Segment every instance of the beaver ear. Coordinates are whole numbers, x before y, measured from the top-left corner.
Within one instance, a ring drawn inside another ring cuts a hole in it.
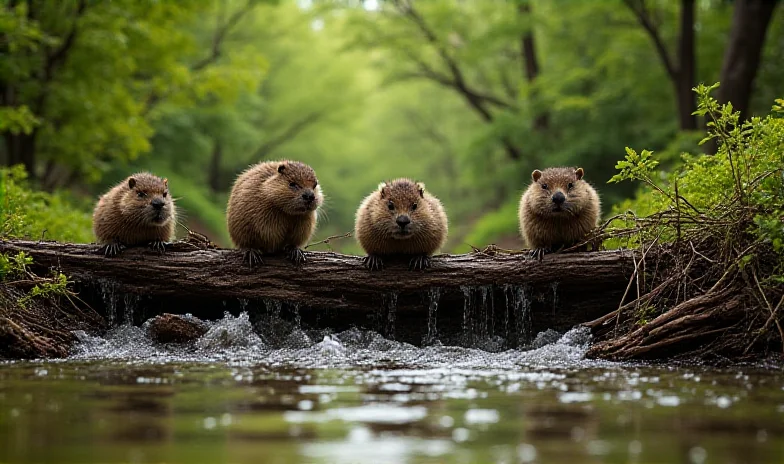
[[[583,168],[579,168],[575,170],[575,175],[578,181],[582,179],[584,175],[584,171]]]
[[[538,182],[542,175],[542,172],[539,170],[534,170],[532,173],[532,178],[534,182]]]
[[[286,167],[285,164],[280,164],[277,170],[280,174],[281,173],[285,170]]]
[[[387,191],[386,190],[387,184],[386,182],[382,182],[378,184],[377,188],[380,193],[381,199],[386,198]]]
[[[168,179],[166,178],[164,178],[163,181],[164,186],[167,188],[168,188]]]
[[[425,185],[421,182],[417,182],[416,185],[417,185],[420,196],[420,197],[424,198]]]
[[[134,188],[136,184],[136,179],[132,177],[131,176],[128,180],[128,185],[130,189],[134,189]]]

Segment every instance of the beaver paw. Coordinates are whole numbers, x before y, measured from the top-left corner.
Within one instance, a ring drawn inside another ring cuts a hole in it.
[[[529,254],[529,257],[538,261],[542,261],[545,254],[550,253],[551,253],[551,249],[549,248],[537,248],[532,250],[531,250]]]
[[[164,254],[168,245],[171,245],[171,243],[163,241],[157,240],[155,241],[150,242],[149,246],[160,255]]]
[[[304,251],[298,248],[289,248],[285,250],[287,258],[291,261],[296,265],[300,265],[304,263],[306,259]]]
[[[410,270],[424,270],[430,267],[431,263],[430,257],[426,255],[420,255],[414,257],[410,260],[409,267]]]
[[[371,271],[376,270],[380,270],[383,268],[383,264],[382,260],[379,256],[373,255],[367,255],[362,261],[364,266]]]
[[[256,265],[264,264],[262,257],[262,252],[256,249],[245,249],[243,256],[243,261],[252,269]]]
[[[98,250],[106,257],[113,257],[119,255],[126,247],[122,243],[118,242],[112,242],[103,246]]]

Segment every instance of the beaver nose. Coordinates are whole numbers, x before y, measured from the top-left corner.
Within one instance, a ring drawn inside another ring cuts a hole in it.
[[[398,217],[397,216],[396,222],[399,226],[402,230],[403,229],[411,223],[410,218],[406,215],[402,215]]]
[[[556,192],[552,197],[552,202],[556,204],[556,205],[560,205],[564,203],[565,201],[565,196],[560,192]]]
[[[307,191],[303,193],[302,194],[302,198],[308,203],[312,203],[315,199],[315,194],[311,191]]]
[[[159,210],[163,208],[164,204],[165,204],[163,200],[159,198],[156,198],[151,201],[151,205],[156,209]]]

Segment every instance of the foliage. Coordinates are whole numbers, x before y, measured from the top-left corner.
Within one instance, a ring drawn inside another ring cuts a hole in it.
[[[49,299],[58,296],[68,296],[70,292],[67,287],[70,283],[65,275],[59,272],[54,272],[52,278],[48,279],[39,278],[28,270],[28,266],[33,265],[33,258],[20,251],[17,255],[4,254],[0,254],[0,282],[5,283],[24,281],[28,281],[33,282],[29,291],[17,299],[19,306],[25,309],[35,298],[44,299]]]
[[[88,205],[75,199],[72,195],[66,192],[47,193],[33,190],[26,180],[27,176],[22,166],[18,165],[10,168],[0,168],[0,237],[6,238],[51,239],[62,241],[81,243],[88,243],[93,241],[91,214]]]
[[[240,47],[227,54],[224,66],[195,66],[204,57],[189,29],[194,23],[211,16],[217,7],[211,2],[166,2],[140,1],[87,2],[83,0],[68,0],[60,2],[23,2],[0,9],[0,25],[8,42],[3,43],[4,66],[0,66],[0,79],[12,99],[5,102],[5,123],[0,125],[0,131],[35,133],[36,155],[40,161],[55,162],[93,180],[98,180],[106,163],[132,159],[150,150],[151,123],[157,104],[164,99],[187,108],[200,99],[227,100],[236,99],[240,91],[257,85],[263,64],[257,55],[245,55]]]
[[[11,279],[24,277],[27,271],[27,267],[33,262],[32,258],[23,252],[19,252],[17,255],[0,254],[0,281],[6,281]]]
[[[721,105],[709,95],[719,84],[709,86],[699,85],[695,90],[698,96],[698,114],[709,116],[708,135],[702,139],[701,144],[713,139],[720,140],[718,152],[712,156],[697,154],[683,154],[681,166],[668,173],[656,171],[658,163],[649,150],[639,153],[627,147],[627,156],[615,166],[619,171],[609,182],[629,180],[642,182],[644,186],[634,199],[615,207],[615,213],[632,210],[639,218],[661,212],[675,211],[682,214],[678,222],[664,221],[656,223],[656,227],[643,229],[648,240],[658,236],[670,241],[691,232],[704,234],[706,225],[724,228],[732,224],[743,224],[746,228],[742,232],[751,234],[761,243],[769,244],[784,258],[784,228],[781,223],[784,216],[784,110],[784,100],[778,99],[769,115],[740,122],[731,104]]]
[[[716,86],[697,85],[698,107],[696,113],[708,119],[707,135],[701,143],[717,140],[719,149],[714,155],[683,154],[681,165],[667,173],[657,171],[658,164],[649,150],[637,151],[627,148],[626,158],[617,164],[618,173],[610,182],[636,181],[643,185],[635,198],[615,208],[630,213],[620,215],[605,232],[615,244],[624,243],[642,248],[643,258],[636,268],[638,297],[611,314],[617,327],[620,321],[634,321],[624,337],[597,346],[612,357],[627,356],[632,352],[647,353],[700,337],[712,338],[711,343],[693,348],[695,355],[709,356],[721,353],[731,356],[741,356],[758,349],[767,350],[771,346],[784,346],[784,329],[781,310],[784,303],[784,128],[784,100],[778,99],[770,114],[741,121],[731,104],[720,105],[710,94]],[[656,244],[665,245],[663,255],[657,258],[645,257]]]
[[[205,233],[221,246],[230,246],[223,217],[228,193],[235,176],[253,162],[270,159],[294,158],[313,165],[327,196],[315,241],[352,230],[356,206],[381,180],[405,175],[421,181],[444,203],[450,217],[450,238],[444,251],[465,251],[469,243],[481,247],[489,243],[520,243],[514,205],[534,169],[557,165],[581,165],[593,186],[606,183],[624,146],[643,146],[656,153],[662,171],[678,169],[684,152],[697,153],[695,134],[678,132],[674,89],[648,35],[622,1],[600,0],[589,2],[525,0],[452,0],[360,2],[353,0],[276,1],[268,0],[186,1],[179,2],[66,0],[58,2],[7,2],[0,12],[0,129],[6,143],[0,144],[0,164],[28,163],[31,185],[49,190],[66,187],[92,203],[102,191],[134,170],[148,169],[170,178],[185,227]],[[707,1],[696,4],[696,81],[715,82],[719,76],[732,17],[732,2]],[[781,85],[784,9],[780,8],[770,27],[751,110],[760,115]],[[680,2],[649,2],[665,47],[675,56]],[[606,209],[635,194],[635,184],[612,182],[599,191]],[[337,251],[361,252],[352,238],[332,242]],[[539,71],[529,76],[530,53],[521,45],[531,38]],[[15,149],[34,146],[35,159],[24,159]],[[49,226],[48,238],[67,238]],[[22,232],[32,238],[45,227]],[[86,231],[82,221],[74,227]]]

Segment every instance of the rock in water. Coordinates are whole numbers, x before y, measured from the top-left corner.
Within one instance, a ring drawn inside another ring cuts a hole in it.
[[[203,335],[208,331],[209,327],[204,321],[189,315],[185,316],[165,313],[148,320],[143,326],[152,340],[161,343],[185,343],[194,341]]]

